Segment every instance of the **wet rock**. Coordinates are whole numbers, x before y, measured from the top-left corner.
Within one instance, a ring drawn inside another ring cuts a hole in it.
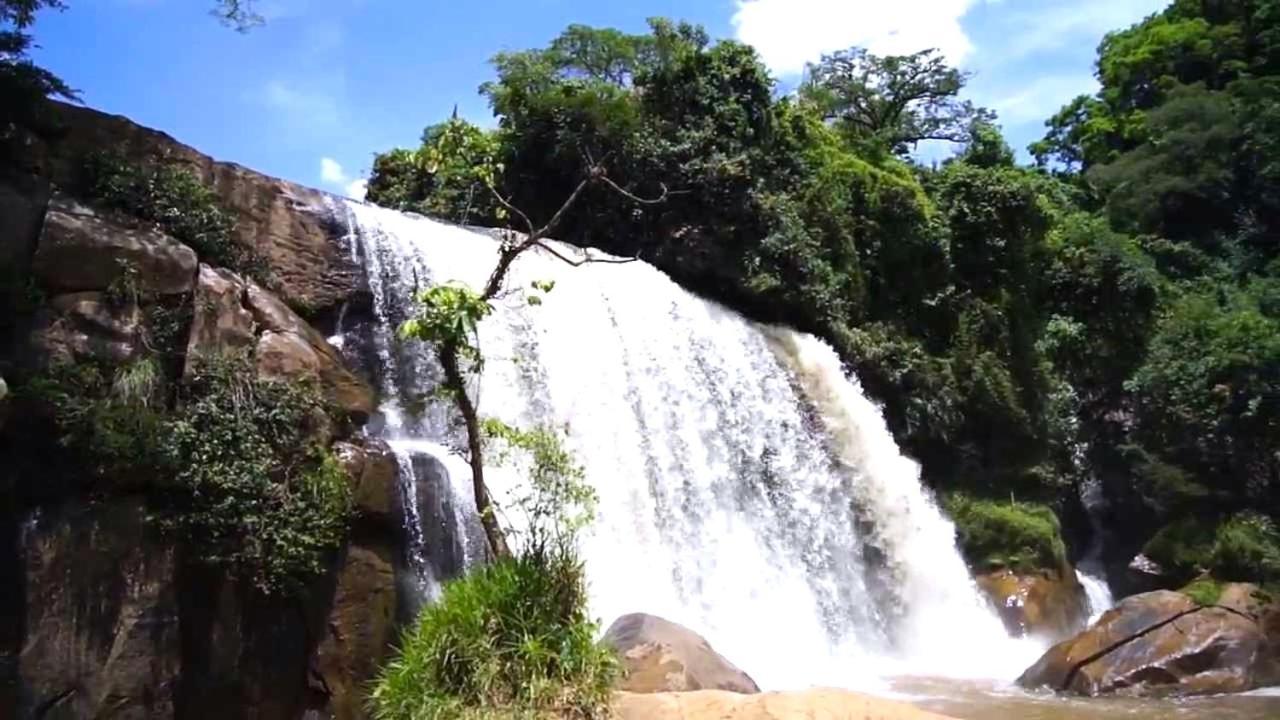
[[[144,346],[145,318],[137,305],[112,303],[102,292],[81,292],[56,296],[36,313],[31,334],[28,339],[29,351],[23,362],[29,366],[38,367],[88,360],[104,360],[118,365],[139,356]]]
[[[996,609],[1010,634],[1017,636],[1033,636],[1056,641],[1070,636],[1084,627],[1089,615],[1088,599],[1083,587],[1070,569],[1059,571],[1044,571],[1033,573],[1016,573],[1008,569],[978,576],[975,580]]]
[[[50,202],[33,262],[33,272],[43,285],[55,292],[71,292],[107,289],[122,276],[126,268],[134,268],[139,290],[160,294],[176,294],[190,291],[195,281],[197,262],[195,251],[185,245],[155,230],[132,226],[103,217],[91,209],[64,197],[56,197]]]
[[[1263,686],[1280,685],[1280,597],[1251,583],[1227,583],[1222,586],[1217,605],[1239,612],[1253,619],[1258,625],[1262,633],[1264,640],[1257,670],[1257,683]]]
[[[1114,693],[1156,696],[1214,694],[1246,691],[1261,685],[1263,670],[1260,664],[1264,641],[1260,626],[1251,618],[1232,609],[1216,606],[1202,607],[1183,594],[1167,591],[1157,591],[1125,599],[1084,632],[1053,647],[1017,681],[1025,687],[1044,687],[1091,696]]]
[[[1163,589],[1178,587],[1177,579],[1164,569],[1160,564],[1143,554],[1138,554],[1130,562],[1126,569],[1125,578],[1127,584],[1139,593],[1143,593]]]
[[[328,697],[328,712],[336,720],[358,720],[367,716],[364,711],[367,689],[390,652],[397,633],[395,618],[398,600],[391,549],[353,546],[347,552],[339,573],[332,608],[326,624],[326,636],[317,649],[312,664],[312,685]]]
[[[80,718],[145,718],[172,717],[174,693],[181,662],[178,611],[173,587],[174,553],[148,524],[146,507],[138,500],[122,499],[38,515],[26,523],[22,565],[26,614],[25,631],[18,660],[18,679],[24,690],[18,717],[32,716],[52,720]]]
[[[359,517],[393,533],[399,531],[397,489],[396,482],[398,469],[394,455],[385,442],[369,439],[362,439],[358,442],[339,442],[334,445],[333,450],[351,480],[354,506]]]
[[[708,689],[750,694],[759,692],[759,688],[749,676],[715,651],[706,640],[692,630],[658,617],[644,614],[630,614],[617,619],[606,633],[602,640],[620,655],[624,673],[619,689],[626,692],[643,693],[679,692]]]
[[[613,707],[618,720],[772,720],[796,720],[802,718],[819,718],[827,720],[946,720],[945,716],[930,713],[899,702],[865,696],[844,690],[815,689],[806,691],[746,695],[724,691],[675,692],[651,694],[616,693]]]

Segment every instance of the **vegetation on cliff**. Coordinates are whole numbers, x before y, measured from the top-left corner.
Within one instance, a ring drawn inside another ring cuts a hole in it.
[[[263,379],[249,356],[230,347],[197,359],[186,357],[194,303],[190,292],[162,296],[152,291],[138,268],[125,263],[113,282],[100,293],[102,312],[128,320],[124,325],[137,331],[122,360],[91,354],[54,357],[14,376],[17,401],[36,422],[11,430],[24,450],[13,460],[20,467],[91,493],[142,492],[163,527],[194,550],[190,555],[270,594],[292,594],[322,572],[345,538],[351,503],[348,479],[326,448],[337,416],[313,384]],[[189,170],[162,163],[138,165],[111,151],[88,158],[83,194],[100,207],[149,223],[191,246],[204,261],[254,267],[252,254],[240,249],[234,238],[235,220]],[[15,488],[23,497],[39,489]]]

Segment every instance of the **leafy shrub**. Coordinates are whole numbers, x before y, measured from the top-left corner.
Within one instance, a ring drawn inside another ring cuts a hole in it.
[[[1280,533],[1271,519],[1256,513],[1246,512],[1232,517],[1217,529],[1215,541],[1209,560],[1215,577],[1229,581],[1249,581],[1261,584],[1280,582]]]
[[[1186,579],[1206,572],[1219,581],[1253,582],[1263,584],[1280,581],[1280,534],[1271,518],[1252,512],[1243,512],[1222,520],[1191,516],[1166,525],[1150,539],[1142,551],[1178,579]]]
[[[1178,578],[1185,579],[1192,577],[1209,568],[1213,550],[1216,519],[1190,516],[1168,524],[1159,530],[1145,545],[1142,552],[1167,572]]]
[[[153,359],[144,358],[115,369],[101,363],[64,363],[52,365],[45,373],[26,382],[19,390],[21,395],[51,409],[60,445],[78,458],[93,479],[111,479],[144,480],[155,473],[159,463],[157,448],[163,425],[163,376]]]
[[[327,419],[321,397],[312,386],[259,380],[244,357],[232,357],[208,360],[188,383],[174,418],[166,424],[162,443],[179,495],[165,523],[199,548],[203,559],[251,582],[265,593],[290,592],[323,569],[326,555],[343,541],[352,501],[345,473],[315,437]]]
[[[269,280],[266,262],[252,250],[241,245],[234,238],[235,218],[222,208],[216,193],[189,169],[165,161],[143,164],[132,162],[120,151],[104,151],[90,156],[86,164],[86,193],[94,201],[105,207],[151,223],[176,239],[190,246],[204,262],[227,267],[251,276],[265,283]]]
[[[956,492],[945,499],[945,508],[957,526],[959,545],[969,564],[977,569],[1008,568],[1023,572],[1045,569],[1058,570],[1066,564],[1066,552],[1057,517],[1049,507],[1039,504],[985,500]]]

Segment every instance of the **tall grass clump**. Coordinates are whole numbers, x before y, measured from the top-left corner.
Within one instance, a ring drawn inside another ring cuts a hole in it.
[[[485,422],[486,448],[502,461],[521,455],[527,492],[511,501],[525,522],[506,531],[516,540],[513,557],[501,559],[446,585],[440,601],[426,607],[402,639],[399,654],[384,667],[372,691],[369,703],[372,715],[379,720],[505,720],[519,718],[563,718],[588,719],[606,717],[618,666],[612,651],[596,642],[598,627],[587,615],[587,590],[583,567],[574,548],[577,532],[591,517],[595,496],[553,430],[522,431],[491,421]]]

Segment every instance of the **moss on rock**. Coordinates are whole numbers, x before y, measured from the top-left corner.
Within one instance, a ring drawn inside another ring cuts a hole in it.
[[[980,499],[959,492],[945,498],[944,507],[956,525],[959,546],[969,564],[978,572],[1005,567],[1022,573],[1040,570],[1059,570],[1067,564],[1065,547],[1058,518],[1050,507],[1041,504]]]

